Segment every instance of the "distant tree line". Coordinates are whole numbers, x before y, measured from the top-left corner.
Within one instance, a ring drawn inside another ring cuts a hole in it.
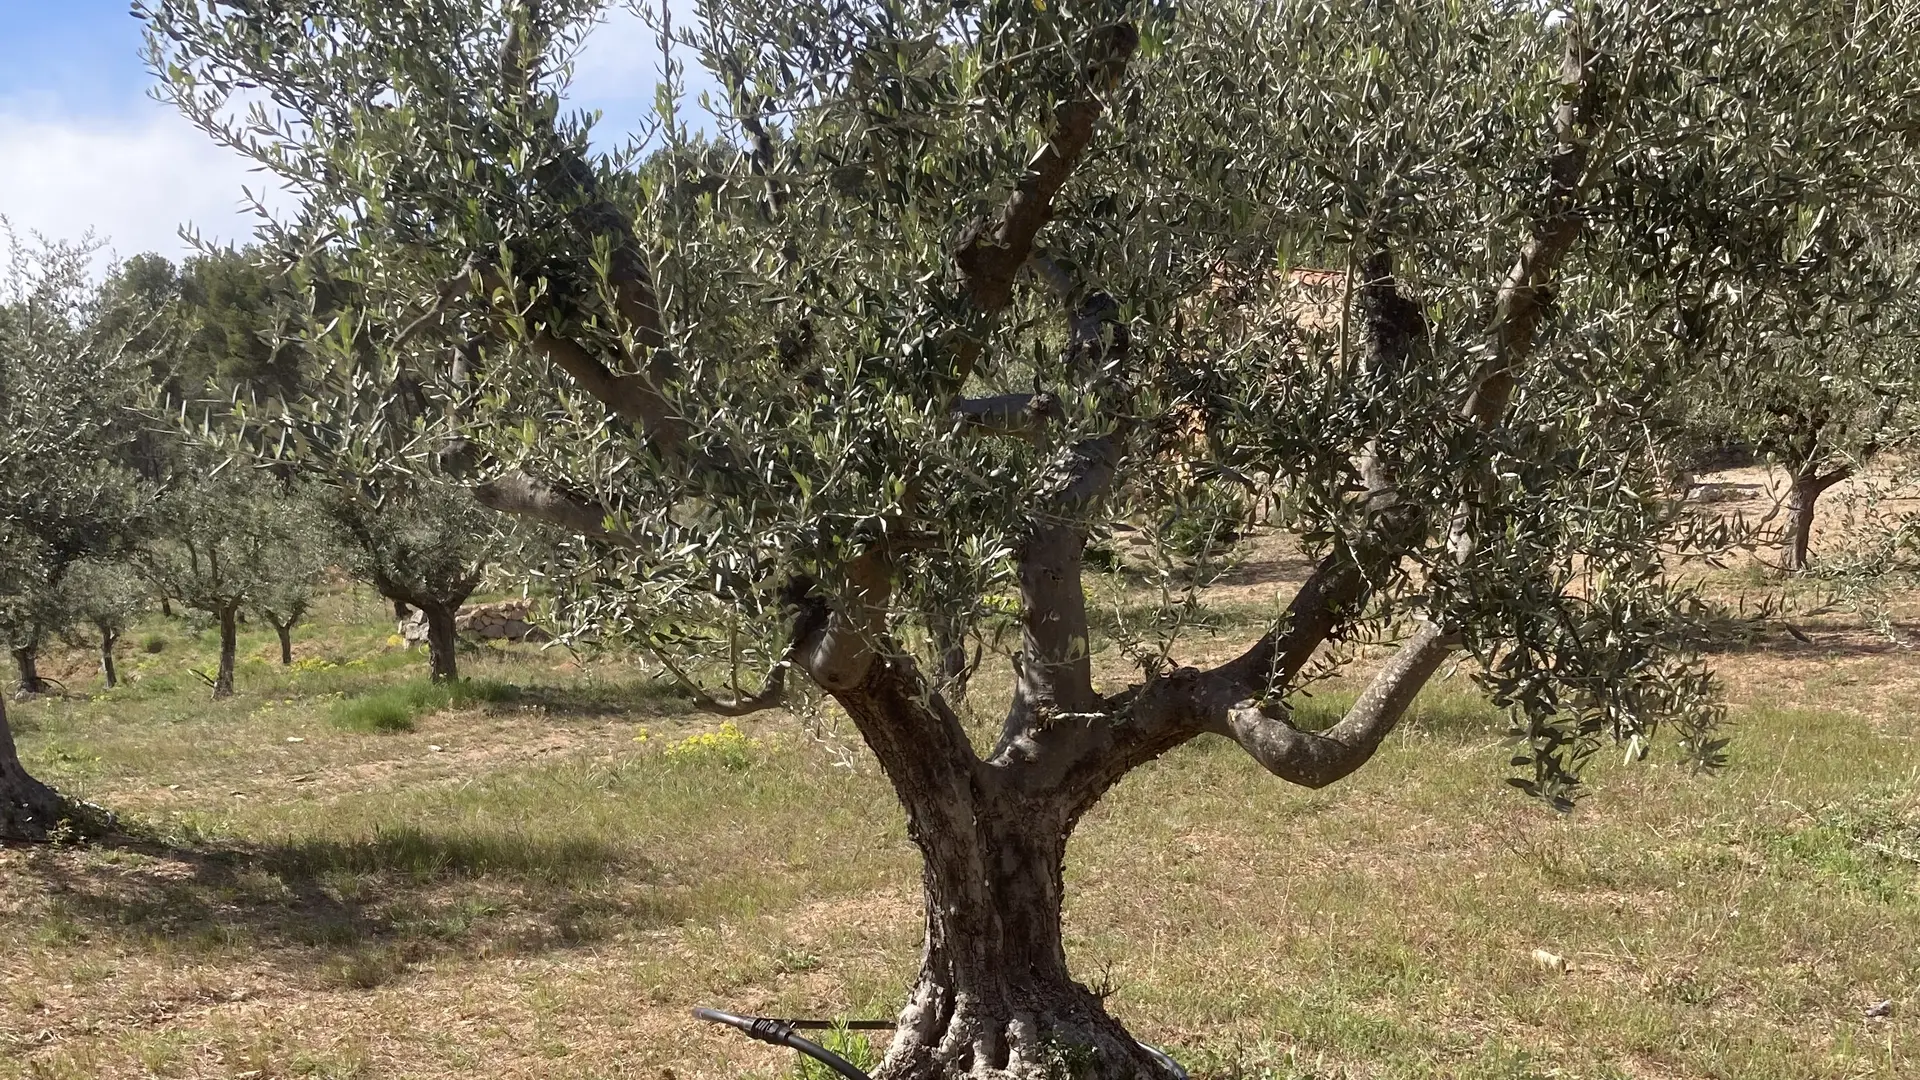
[[[299,467],[256,451],[249,434],[264,419],[313,408],[332,378],[295,331],[339,306],[331,287],[270,269],[257,249],[210,251],[175,264],[155,254],[134,257],[97,279],[94,247],[24,236],[6,228],[9,280],[0,303],[0,637],[10,657],[16,692],[25,697],[55,689],[41,656],[52,642],[94,649],[108,689],[122,681],[116,651],[124,634],[152,607],[196,612],[218,629],[218,665],[204,676],[215,698],[234,693],[238,629],[250,617],[275,629],[282,665],[294,662],[294,635],[329,571],[346,572],[401,607],[421,611],[429,626],[428,664],[434,679],[457,678],[453,615],[480,582],[500,543],[495,518],[459,487],[420,469],[380,475],[314,452]],[[0,704],[0,835],[35,835],[58,820],[62,804],[21,770]]]

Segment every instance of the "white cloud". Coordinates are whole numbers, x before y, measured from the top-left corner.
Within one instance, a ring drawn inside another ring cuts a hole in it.
[[[615,5],[606,12],[601,23],[590,32],[575,59],[571,96],[582,101],[622,100],[652,97],[659,75],[660,52],[655,31],[624,5]],[[694,60],[689,56],[680,56],[683,61]]]
[[[76,241],[90,230],[107,245],[98,266],[150,250],[177,260],[193,252],[177,235],[182,224],[192,224],[208,242],[246,242],[257,224],[242,189],[268,195],[268,206],[279,213],[292,209],[293,201],[268,174],[251,171],[250,162],[215,143],[171,109],[153,102],[131,102],[103,114],[84,115],[44,94],[0,97],[0,210],[18,230],[34,230],[56,239]],[[660,58],[655,32],[622,4],[615,3],[586,41],[577,59],[570,102],[579,107],[604,109],[606,119],[594,142],[604,148],[618,145],[652,111]],[[687,66],[689,118],[700,116],[694,98],[713,83],[690,52],[679,57]],[[672,0],[676,20],[691,18],[683,0]],[[0,258],[0,279],[6,275],[5,260]]]
[[[654,109],[656,87],[660,79],[661,55],[656,31],[625,4],[612,3],[598,26],[588,35],[574,61],[573,80],[568,92],[568,104],[587,109],[601,109],[605,117],[594,143],[604,146],[616,144],[622,134],[638,129]],[[719,97],[718,83],[700,65],[699,55],[692,50],[676,45],[674,58],[682,64],[685,96],[683,117],[696,127],[709,126],[697,103],[702,90]],[[686,28],[694,17],[689,4],[675,0],[670,5],[676,28]]]
[[[243,188],[270,195],[269,206],[282,211],[292,202],[265,174],[250,172],[246,160],[218,145],[178,115],[156,105],[129,116],[81,117],[34,115],[14,104],[0,104],[0,211],[20,230],[36,230],[56,239],[77,240],[90,229],[106,244],[108,253],[122,258],[153,250],[176,260],[192,252],[177,234],[181,224],[192,223],[207,240],[243,242],[252,236],[255,219],[247,208]]]

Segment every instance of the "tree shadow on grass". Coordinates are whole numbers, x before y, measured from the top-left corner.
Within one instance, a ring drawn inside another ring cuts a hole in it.
[[[1206,583],[1215,586],[1299,585],[1310,577],[1316,566],[1315,560],[1302,553],[1266,554],[1228,566]]]
[[[1791,619],[1733,626],[1701,650],[1708,656],[1777,656],[1786,658],[1837,659],[1911,655],[1920,639],[1920,621],[1893,621],[1883,627],[1863,621],[1826,622],[1804,626]]]
[[[697,711],[690,695],[679,685],[658,680],[647,679],[627,682],[559,686],[543,684],[517,685],[512,701],[515,705],[536,707],[552,715],[576,718],[640,717],[663,717],[687,715]]]
[[[483,946],[490,952],[538,953],[601,941],[615,933],[674,925],[689,914],[665,876],[647,860],[592,839],[464,832],[454,836],[405,825],[356,841],[306,840],[277,844],[229,842],[183,845],[135,827],[80,848],[34,850],[18,868],[46,897],[57,937],[212,953],[242,950],[289,969],[319,969],[322,981],[343,986],[371,986],[432,952]]]

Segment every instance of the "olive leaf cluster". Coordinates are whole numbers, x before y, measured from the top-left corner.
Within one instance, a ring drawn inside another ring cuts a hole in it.
[[[137,404],[152,351],[165,348],[164,336],[143,342],[139,335],[156,321],[154,311],[122,304],[92,278],[94,247],[18,235],[2,219],[10,264],[5,294],[0,296],[0,553],[0,630],[32,683],[32,654],[42,640],[71,623],[66,587],[69,571],[86,560],[120,558],[144,532],[155,487],[131,467],[131,450],[138,436]]]
[[[1306,551],[1353,589],[1328,617],[1332,640],[1394,639],[1415,619],[1470,653],[1493,700],[1513,710],[1522,787],[1558,802],[1605,738],[1643,740],[1665,721],[1702,765],[1720,760],[1713,689],[1699,659],[1704,603],[1672,573],[1672,558],[1709,546],[1667,499],[1664,441],[1696,388],[1813,362],[1816,314],[1891,293],[1906,273],[1872,238],[1909,230],[1920,100],[1912,8],[1893,2],[1199,2],[701,0],[681,22],[649,7],[670,56],[663,105],[637,150],[597,156],[587,140],[595,118],[567,109],[568,67],[600,5],[466,0],[207,3],[147,0],[154,66],[186,115],[293,184],[302,208],[265,234],[271,248],[349,281],[354,301],[309,329],[353,403],[290,427],[294,454],[324,453],[369,476],[432,472],[493,486],[494,501],[568,527],[582,623],[645,641],[684,670],[780,671],[812,595],[844,613],[885,592],[877,638],[935,641],[934,615],[983,618],[1018,584],[1038,530],[1161,521],[1206,484],[1279,491]],[[1182,618],[1144,619],[1159,647],[1130,650],[1151,680],[1207,647],[1177,640]],[[694,61],[726,88],[701,130],[673,94],[675,65]],[[1331,316],[1310,327],[1286,292],[1304,268],[1336,283]],[[1063,175],[1050,173],[1092,101],[1099,117]],[[1290,671],[1260,689],[1276,706],[1299,684]],[[1085,477],[1112,472],[1103,497],[1073,498]],[[1082,629],[1068,650],[1103,645]]]

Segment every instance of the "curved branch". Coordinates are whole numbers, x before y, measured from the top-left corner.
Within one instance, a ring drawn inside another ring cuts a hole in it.
[[[1078,93],[1053,111],[1054,129],[1028,165],[996,221],[971,228],[952,257],[965,283],[964,298],[977,313],[994,314],[1012,302],[1014,280],[1033,255],[1036,235],[1052,216],[1053,200],[1090,143],[1096,123],[1106,108],[1102,96],[1116,87],[1139,43],[1138,29],[1128,22],[1105,25],[1092,35]],[[983,347],[979,338],[967,333],[957,342],[951,379],[954,392],[968,381]],[[1050,264],[1038,268],[1050,285],[1054,280]]]
[[[1577,27],[1569,31],[1562,69],[1562,102],[1555,114],[1557,145],[1547,162],[1548,188],[1531,233],[1496,294],[1490,357],[1476,374],[1475,384],[1461,412],[1464,417],[1486,428],[1500,423],[1517,386],[1518,365],[1531,354],[1538,328],[1552,300],[1552,285],[1561,263],[1579,237],[1584,220],[1578,203],[1588,181],[1592,154],[1590,136],[1600,122],[1603,100],[1598,58],[1587,43],[1583,32]]]
[[[1078,94],[1054,110],[1054,129],[1031,160],[995,224],[973,231],[954,256],[965,281],[968,298],[980,312],[998,311],[1011,302],[1013,279],[1032,253],[1034,238],[1052,215],[1052,199],[1065,183],[1088,144],[1105,106],[1102,96],[1115,88],[1140,40],[1137,29],[1131,23],[1114,23],[1097,30],[1089,42],[1087,61]]]
[[[1015,437],[1038,443],[1047,425],[1062,418],[1063,410],[1057,397],[1048,392],[1003,394],[988,397],[956,399],[951,410],[965,430],[986,435]]]
[[[690,695],[696,708],[709,713],[734,718],[742,717],[782,706],[786,698],[785,677],[790,664],[788,659],[783,659],[768,673],[761,690],[751,696],[722,699],[716,698],[706,691],[659,648],[648,647],[655,657]]]
[[[672,452],[684,445],[691,431],[688,423],[648,376],[617,373],[575,341],[546,332],[536,334],[531,343],[536,353],[564,371],[586,392],[602,402],[616,414],[638,426],[650,442],[663,452]],[[664,350],[655,349],[650,366],[662,370],[668,361],[661,354]]]
[[[555,525],[594,539],[625,543],[631,538],[606,528],[611,515],[604,506],[523,472],[515,472],[503,475],[474,486],[471,491],[477,502],[493,510]]]
[[[1104,498],[1116,479],[1130,422],[1122,417],[1110,433],[1080,440],[1071,446],[1054,470],[1050,488],[1036,498],[1016,553],[1022,608],[1022,649],[1018,657],[1014,698],[1004,723],[1002,737],[992,757],[999,760],[1001,752],[1031,739],[1035,729],[1060,717],[1095,713],[1105,705],[1092,683],[1090,636],[1083,573],[1088,511]],[[1124,365],[1130,342],[1121,325],[1113,324],[1110,336],[1103,331],[1119,308],[1106,293],[1095,293],[1073,315],[1074,339],[1068,349],[1097,366],[1109,363]]]
[[[1308,732],[1295,727],[1283,716],[1263,709],[1248,699],[1211,718],[1207,730],[1231,738],[1273,774],[1294,783],[1317,789],[1345,777],[1369,760],[1386,736],[1392,731],[1423,686],[1458,645],[1458,637],[1429,622],[1409,638],[1339,722],[1324,732]]]
[[[1152,680],[1109,702],[1106,715],[1004,741],[993,763],[1009,770],[1008,781],[1026,787],[1063,784],[1079,813],[1128,771],[1206,730],[1231,737],[1270,770],[1295,782],[1317,786],[1339,779],[1365,763],[1457,642],[1456,635],[1438,626],[1424,625],[1371,684],[1345,718],[1326,733],[1303,732],[1251,704],[1284,691],[1320,646],[1361,611],[1370,581],[1433,527],[1429,514],[1394,498],[1391,463],[1371,460],[1367,474],[1371,537],[1361,550],[1338,551],[1322,561],[1296,594],[1283,618],[1245,653],[1208,673],[1185,669]],[[1555,119],[1560,140],[1548,162],[1551,184],[1531,234],[1495,296],[1490,356],[1469,384],[1461,415],[1488,428],[1502,421],[1516,386],[1517,367],[1530,353],[1551,299],[1551,282],[1580,232],[1579,198],[1588,179],[1589,137],[1602,104],[1595,57],[1576,33],[1570,37],[1562,75],[1568,91]],[[1371,260],[1361,297],[1374,357],[1383,370],[1405,360],[1426,339],[1425,319],[1417,305],[1399,295],[1384,251]],[[1451,538],[1457,557],[1472,554],[1463,514],[1456,510]]]

